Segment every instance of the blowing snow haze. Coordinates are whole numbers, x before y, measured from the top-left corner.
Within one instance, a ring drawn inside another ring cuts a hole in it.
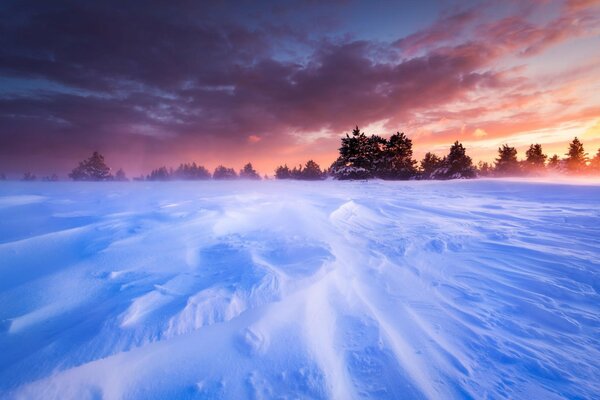
[[[369,132],[388,136],[397,131],[406,132],[417,144],[415,151],[419,158],[427,151],[446,150],[456,139],[466,144],[475,160],[491,160],[500,144],[510,143],[522,153],[530,143],[541,143],[548,153],[564,154],[564,144],[577,135],[592,149],[600,148],[600,61],[598,57],[600,16],[598,1],[500,2],[423,1],[418,4],[406,2],[311,1],[263,2],[123,1],[4,1],[0,6],[0,172],[20,175],[25,171],[66,174],[77,162],[97,150],[104,154],[112,167],[125,169],[132,177],[158,166],[196,161],[212,169],[221,163],[238,167],[251,160],[261,174],[270,173],[283,162],[293,165],[311,159],[326,167],[335,159],[340,137],[357,125]]]

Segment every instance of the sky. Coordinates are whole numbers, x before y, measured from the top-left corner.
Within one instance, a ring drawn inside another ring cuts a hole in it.
[[[548,154],[565,154],[568,142],[578,135],[590,156],[600,148],[600,0],[536,1],[368,1],[334,0],[257,1],[127,0],[83,1],[5,0],[0,3],[0,171],[10,176],[29,171],[42,175],[56,173],[62,176],[97,149],[113,169],[124,168],[130,177],[149,172],[152,168],[194,161],[212,169],[220,163],[237,169],[250,160],[260,173],[272,175],[277,164],[297,165],[312,158],[326,168],[335,160],[341,137],[357,126],[367,133],[388,136],[400,130],[413,140],[416,159],[429,150],[443,156],[455,139],[463,143],[474,160],[492,161],[502,143],[517,147],[521,158],[530,143],[540,143]]]

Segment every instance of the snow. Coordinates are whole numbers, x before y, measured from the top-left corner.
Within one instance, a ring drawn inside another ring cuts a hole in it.
[[[442,399],[453,398],[600,398],[600,185],[588,182],[577,184],[499,180],[440,182],[305,182],[283,181],[243,182],[152,182],[54,183],[0,182],[0,397],[9,399],[322,398]]]

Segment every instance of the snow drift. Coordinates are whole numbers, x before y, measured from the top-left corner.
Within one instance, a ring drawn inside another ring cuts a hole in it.
[[[20,399],[153,398],[377,398],[436,399],[459,398],[595,398],[600,394],[600,186],[477,180],[456,182],[326,182],[12,183],[0,183],[0,397]]]

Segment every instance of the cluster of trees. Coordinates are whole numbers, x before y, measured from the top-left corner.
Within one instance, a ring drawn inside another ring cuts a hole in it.
[[[441,156],[428,152],[419,163],[413,157],[412,141],[403,133],[397,132],[387,139],[377,135],[368,136],[357,127],[342,139],[338,157],[328,169],[323,169],[313,160],[307,161],[305,165],[300,165],[291,169],[285,164],[276,168],[274,176],[278,179],[321,180],[330,176],[338,180],[379,178],[389,180],[428,179],[450,179],[473,178],[479,176],[508,176],[537,175],[549,172],[574,173],[580,174],[589,173],[600,174],[600,148],[591,159],[587,154],[581,141],[576,137],[570,142],[566,157],[562,158],[555,154],[548,158],[540,144],[531,144],[523,159],[519,161],[517,149],[506,144],[498,148],[498,155],[494,163],[480,162],[476,167],[462,144],[457,141],[451,146],[447,155]],[[134,179],[154,181],[181,180],[225,180],[242,179],[261,180],[260,176],[249,162],[238,172],[231,168],[220,165],[211,173],[203,166],[193,162],[180,164],[177,169],[162,167],[152,170],[148,175]],[[82,161],[69,174],[70,178],[77,181],[128,181],[125,173],[121,168],[113,175],[101,154],[95,151],[90,157]],[[22,181],[35,181],[38,177],[27,171],[22,177]],[[46,181],[58,181],[57,174],[41,178]],[[5,174],[0,174],[0,180],[6,180]]]
[[[145,180],[154,181],[181,180],[207,180],[211,179],[218,180],[249,179],[258,180],[262,179],[253,167],[251,163],[247,163],[237,174],[234,169],[219,165],[212,174],[204,167],[194,162],[190,164],[186,163],[180,165],[176,170],[168,169],[164,166],[151,171],[151,173],[146,176]]]
[[[291,169],[286,164],[282,166],[277,167],[275,171],[275,179],[286,179],[309,180],[324,180],[327,176],[327,171],[321,170],[321,167],[313,160],[308,160],[304,166],[300,165]]]
[[[478,174],[481,176],[512,176],[539,175],[550,172],[581,174],[592,173],[600,174],[600,148],[593,158],[589,158],[581,141],[576,136],[569,144],[568,151],[562,159],[556,154],[550,157],[545,154],[540,144],[531,144],[525,154],[525,159],[519,161],[517,149],[508,145],[501,146],[498,150],[498,156],[493,164],[479,162]]]
[[[431,153],[427,153],[419,165],[413,157],[412,141],[403,133],[398,132],[387,139],[377,135],[368,136],[357,127],[351,133],[342,139],[338,158],[331,166],[329,170],[330,175],[339,180],[377,178],[391,180],[424,179],[447,179],[470,178],[476,177],[477,170],[463,145],[457,141],[450,148],[448,155],[441,157]]]

